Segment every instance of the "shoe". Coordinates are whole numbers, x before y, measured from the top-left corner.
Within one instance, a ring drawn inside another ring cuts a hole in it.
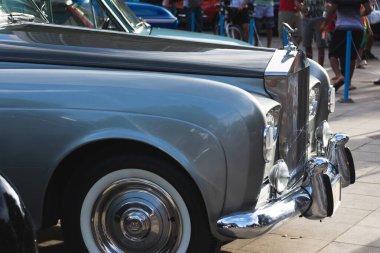
[[[366,54],[366,58],[369,60],[378,60],[378,57],[377,57],[370,52],[371,51],[366,51],[365,54]]]
[[[341,88],[344,84],[344,81],[345,80],[341,79],[332,85],[334,86],[336,93],[340,87]]]
[[[357,87],[352,85],[349,87],[349,90],[353,90],[357,89]]]
[[[380,85],[380,79],[378,80],[373,82],[375,86],[376,85]]]
[[[359,65],[368,65],[368,62],[364,59],[360,61]]]
[[[366,67],[364,65],[360,64],[359,63],[356,67],[356,68],[361,69],[365,69]]]

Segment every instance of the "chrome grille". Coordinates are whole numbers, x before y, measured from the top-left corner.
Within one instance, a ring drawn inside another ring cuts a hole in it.
[[[278,159],[284,159],[290,169],[291,177],[288,187],[293,186],[304,174],[304,166],[306,162],[308,154],[309,132],[308,134],[309,98],[309,78],[310,72],[309,67],[302,52],[296,52],[290,59],[288,53],[281,59],[272,58],[272,61],[280,60],[283,63],[286,56],[288,61],[282,73],[278,72],[270,72],[270,64],[268,67],[265,77],[265,82],[266,88],[273,98],[282,105],[280,130],[278,144]]]

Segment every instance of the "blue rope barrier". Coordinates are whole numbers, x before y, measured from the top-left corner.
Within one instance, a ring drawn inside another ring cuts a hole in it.
[[[253,44],[253,36],[255,32],[255,25],[254,18],[252,17],[250,17],[250,23],[249,38],[249,42],[252,46]]]
[[[224,14],[221,13],[220,17],[219,18],[219,35],[224,36]]]
[[[351,59],[351,47],[352,35],[352,31],[347,31],[346,40],[346,53],[345,72],[345,84],[344,95],[343,99],[347,101],[349,100],[349,89],[350,77]]]
[[[195,14],[193,10],[191,13],[191,31],[194,32],[195,30]]]
[[[288,40],[287,34],[284,30],[283,33],[283,42],[284,48],[287,44],[288,46],[289,41]]]

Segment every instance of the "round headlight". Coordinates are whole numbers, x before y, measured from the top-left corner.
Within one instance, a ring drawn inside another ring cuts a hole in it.
[[[309,116],[312,117],[316,115],[318,108],[320,96],[320,93],[319,86],[316,86],[310,90],[309,97]]]
[[[331,113],[335,111],[335,99],[336,101],[335,94],[335,88],[332,86],[331,85],[329,91],[328,96],[329,100],[328,105],[329,112]]]
[[[332,135],[332,132],[329,125],[327,121],[323,121],[316,129],[315,133],[315,137],[322,147],[325,148],[328,146],[328,142]]]
[[[277,106],[269,111],[266,115],[266,126],[264,130],[263,153],[265,162],[269,162],[273,160],[275,152],[275,148],[276,142],[278,135],[278,126],[280,111],[280,106]]]
[[[279,193],[283,192],[286,188],[289,182],[290,176],[290,174],[287,166],[284,160],[281,159],[277,161],[277,162],[271,169],[269,175],[269,182],[272,187]]]

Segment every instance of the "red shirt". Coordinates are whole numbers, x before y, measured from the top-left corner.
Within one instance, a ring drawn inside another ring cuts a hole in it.
[[[285,0],[280,0],[279,9],[279,11],[295,11],[296,9],[294,2],[295,1]]]

